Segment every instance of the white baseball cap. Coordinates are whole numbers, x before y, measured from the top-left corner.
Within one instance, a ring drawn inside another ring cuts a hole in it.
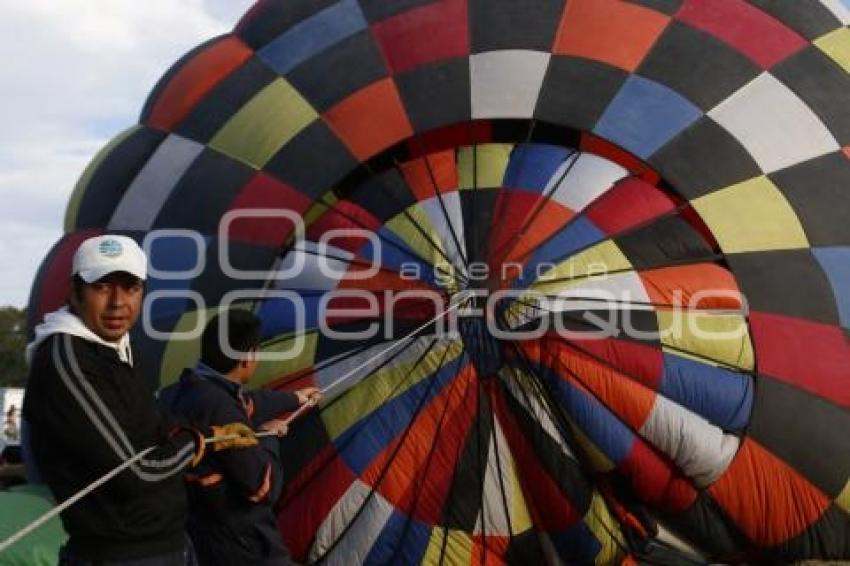
[[[142,280],[146,280],[147,270],[147,259],[145,254],[136,242],[129,237],[117,235],[104,235],[85,240],[78,248],[73,258],[72,275],[78,275],[87,283],[92,283],[113,272],[126,272]]]

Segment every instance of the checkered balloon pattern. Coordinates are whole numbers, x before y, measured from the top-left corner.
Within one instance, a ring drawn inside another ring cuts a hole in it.
[[[836,0],[260,0],[231,32],[195,48],[162,76],[135,124],[108,144],[85,170],[68,204],[64,236],[47,256],[34,285],[29,310],[32,324],[65,301],[71,257],[82,239],[109,231],[148,242],[151,269],[141,342],[152,378],[165,385],[199,355],[191,334],[218,306],[236,301],[263,319],[264,353],[296,352],[263,360],[254,382],[268,388],[331,387],[320,408],[298,422],[282,443],[287,485],[276,507],[282,536],[298,561],[349,564],[628,564],[696,560],[787,563],[809,559],[850,559],[850,3]],[[436,318],[458,297],[491,295],[505,292],[490,311],[466,298],[452,332],[437,332]],[[685,555],[668,544],[674,535],[696,552]],[[353,341],[347,334],[381,330]]]

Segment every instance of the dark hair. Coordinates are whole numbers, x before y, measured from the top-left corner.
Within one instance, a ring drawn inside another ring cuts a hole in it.
[[[248,352],[258,347],[261,340],[261,322],[253,313],[240,309],[232,309],[213,317],[206,325],[201,340],[201,362],[224,375],[236,367],[239,361],[226,355],[224,351],[224,345],[219,338],[220,327],[223,322],[227,322],[227,330],[225,334],[230,348],[238,352]]]
[[[82,300],[83,287],[87,284],[80,275],[76,274],[72,278],[72,287],[71,291],[73,295],[78,301]]]
[[[90,285],[78,274],[74,274],[71,279],[71,298],[76,298],[77,301],[82,301],[83,293],[83,289],[86,285]],[[145,283],[142,279],[140,284],[144,285]],[[133,277],[138,280],[138,278],[129,274],[127,274]]]

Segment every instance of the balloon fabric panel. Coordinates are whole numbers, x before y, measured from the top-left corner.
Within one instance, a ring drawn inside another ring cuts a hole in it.
[[[280,390],[312,385],[328,389],[321,407],[297,421],[282,442],[288,484],[276,507],[282,536],[298,561],[340,563],[649,563],[743,562],[850,559],[850,469],[847,430],[850,298],[845,265],[850,244],[846,190],[850,172],[850,61],[845,47],[850,11],[838,0],[805,3],[732,0],[719,4],[688,0],[259,0],[232,32],[209,40],[177,61],[152,91],[137,125],[120,134],[93,159],[69,199],[64,235],[47,255],[32,287],[29,328],[68,297],[70,258],[83,238],[107,231],[152,239],[149,293],[156,296],[142,321],[168,337],[137,331],[146,359],[163,385],[199,355],[198,341],[186,337],[234,295],[262,319],[263,353],[279,355],[301,343],[293,358],[262,361],[255,384]],[[434,317],[457,318],[456,327],[442,329]],[[686,543],[675,550],[664,542],[671,533]],[[279,216],[253,217],[256,209],[271,209]],[[304,220],[301,241],[292,216]],[[225,236],[218,229],[236,214]]]

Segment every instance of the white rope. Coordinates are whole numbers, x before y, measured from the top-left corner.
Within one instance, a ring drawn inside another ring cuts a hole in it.
[[[6,550],[39,527],[79,501],[120,473],[137,462],[157,447],[151,446],[135,455],[76,493],[11,536],[0,544],[0,554]],[[351,370],[319,391],[324,393],[355,375],[358,371],[369,364],[410,339],[421,331],[459,307],[464,303],[463,298],[459,298],[454,305],[449,307],[438,315],[377,354]],[[308,409],[316,405],[316,400],[310,399],[282,421],[287,425]],[[203,441],[208,444],[226,440],[236,439],[240,435],[226,435],[224,436],[207,438]],[[277,434],[271,431],[263,431],[255,433],[256,438],[268,437]]]
[[[462,306],[469,295],[466,291],[458,294],[458,298],[453,306],[451,306],[432,319],[420,326],[391,345],[349,371],[320,390],[323,394],[341,383],[354,376],[357,372],[385,354],[390,351],[409,340],[415,335],[432,324],[443,318],[451,312]]]
[[[125,470],[140,460],[156,448],[158,446],[151,446],[138,453],[82,489],[5,540],[0,545],[0,554],[41,526],[64,511]],[[288,424],[308,409],[315,406],[316,402],[310,399],[285,419],[283,419],[283,424]],[[203,443],[208,444],[239,438],[239,435],[225,435],[216,437],[205,438]],[[260,438],[276,435],[273,431],[255,432],[255,437]]]
[[[127,460],[109,472],[46,513],[1,543],[0,544],[0,553],[1,553],[42,525],[57,515],[77,502],[124,470],[137,462],[157,447],[151,446]]]

